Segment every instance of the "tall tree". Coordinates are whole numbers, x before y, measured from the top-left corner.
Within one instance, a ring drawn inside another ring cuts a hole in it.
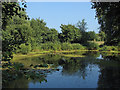
[[[2,47],[3,45],[2,50],[3,60],[10,60],[12,57],[12,52],[15,46],[19,45],[19,44],[23,42],[19,42],[19,40],[15,43],[14,44],[11,42],[14,42],[14,37],[9,37],[8,36],[11,36],[9,35],[11,34],[6,32],[10,32],[6,30],[6,26],[7,26],[9,20],[14,16],[16,16],[23,17],[23,13],[19,12],[21,11],[25,11],[26,4],[24,1],[22,5],[24,6],[22,7],[20,6],[18,2],[3,2],[2,5],[2,31],[3,35],[2,42]],[[28,16],[26,15],[24,15],[25,19],[28,19]],[[8,38],[5,39],[4,36],[6,37],[6,35]],[[13,45],[10,45],[11,44]]]
[[[101,26],[100,25],[101,30],[105,32],[106,36],[106,40],[105,43],[109,45],[117,45],[120,41],[120,13],[119,15],[120,9],[120,2],[105,2],[107,3],[103,2],[96,2],[92,3],[92,8],[96,10],[96,16],[98,20],[98,22]]]
[[[84,32],[88,29],[87,26],[87,22],[85,22],[85,19],[82,19],[82,21],[78,21],[77,25],[76,25],[80,30]]]
[[[46,42],[47,38],[47,34],[49,31],[49,29],[46,25],[46,24],[43,19],[38,18],[36,19],[31,19],[31,27],[32,27],[34,31],[33,35],[34,34],[35,41],[36,45],[40,45],[40,43],[42,43]]]

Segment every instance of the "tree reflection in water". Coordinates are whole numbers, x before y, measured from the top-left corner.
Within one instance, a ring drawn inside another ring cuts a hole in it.
[[[54,54],[50,54],[43,56],[26,59],[18,61],[16,62],[21,62],[25,64],[23,65],[29,66],[31,63],[35,65],[38,64],[42,63],[43,64],[52,64],[52,68],[56,68],[60,66],[62,67],[62,69],[60,73],[64,76],[77,76],[83,79],[84,80],[89,78],[86,77],[90,75],[88,74],[97,74],[91,71],[97,67],[99,68],[98,81],[98,88],[108,88],[119,87],[120,89],[120,59],[119,55],[113,55],[102,53],[102,57],[103,59],[98,58],[100,59],[96,58],[100,56],[100,53],[98,52],[85,52],[87,53],[82,53],[82,55],[87,55],[84,57],[65,57],[60,55]],[[10,87],[21,87],[29,88],[28,83],[29,85],[29,82],[35,83],[38,82],[45,82],[47,81],[46,78],[49,72],[43,72],[43,76],[40,77],[44,77],[42,79],[38,78],[35,78],[34,74],[31,75],[33,76],[28,79],[24,78],[25,77],[18,78],[18,79],[7,84],[9,88]],[[49,71],[51,72],[51,73],[55,71],[53,70]],[[81,54],[79,53],[74,53],[77,54]],[[54,83],[56,83],[55,81]],[[90,73],[91,72],[93,73]],[[39,77],[39,74],[38,75]]]
[[[115,55],[117,56],[104,56],[104,63],[103,61],[100,63],[99,63],[101,75],[100,73],[98,83],[98,88],[120,88],[120,59],[119,55]]]

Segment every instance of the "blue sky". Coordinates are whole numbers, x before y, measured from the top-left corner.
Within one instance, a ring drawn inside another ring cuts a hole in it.
[[[75,24],[80,20],[85,19],[85,21],[86,21],[88,25],[88,30],[86,31],[96,31],[94,32],[98,33],[99,29],[98,30],[99,27],[97,19],[95,19],[95,10],[93,9],[91,9],[91,2],[27,2],[27,14],[28,14],[30,18],[39,18],[39,17],[44,20],[47,24],[48,27],[50,28],[54,28],[58,30],[59,33],[61,31],[60,26],[62,24]]]

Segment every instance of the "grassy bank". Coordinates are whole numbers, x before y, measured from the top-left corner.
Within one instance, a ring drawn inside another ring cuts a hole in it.
[[[14,60],[19,59],[33,57],[35,57],[47,54],[61,54],[62,56],[73,57],[85,57],[82,55],[69,54],[69,53],[80,52],[89,52],[87,51],[95,52],[93,51],[99,52],[112,53],[118,53],[119,55],[120,51],[114,51],[110,50],[112,51],[108,51],[94,50],[59,50],[61,51],[48,50],[49,51],[45,51],[33,52],[29,52],[29,53],[24,55],[22,54],[14,54],[13,57]],[[63,53],[67,53],[67,55],[65,54]]]
[[[119,55],[118,54],[120,55],[120,51],[106,51],[92,50],[63,50],[59,51],[49,50],[50,51],[45,51],[33,52],[29,52],[29,53],[24,55],[19,53],[20,54],[15,54],[13,55],[13,59],[10,61],[15,62],[17,62],[22,59],[26,59],[26,62],[28,57],[28,59],[32,57],[36,57],[41,56],[42,58],[43,55],[50,54],[58,54],[62,56],[69,57],[85,57],[84,53],[91,51],[89,52],[100,52],[104,55],[111,56],[114,54],[117,55],[115,54]],[[50,69],[53,68],[48,65],[48,67],[41,67],[39,68],[39,67],[35,69]],[[31,62],[27,62],[25,66],[27,66],[26,69],[29,65],[30,67]],[[7,62],[2,61],[2,65],[3,64]],[[20,61],[22,62],[18,62],[21,63],[25,60]],[[36,65],[38,63],[32,63]],[[5,70],[7,69],[5,68],[4,68]],[[31,60],[32,62],[32,59]]]

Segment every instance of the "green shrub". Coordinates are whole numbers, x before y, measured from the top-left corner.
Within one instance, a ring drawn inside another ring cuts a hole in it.
[[[38,51],[42,50],[41,46],[37,46],[33,48],[32,51],[35,52],[40,52]]]
[[[60,42],[56,42],[52,44],[52,50],[61,50],[61,43]]]
[[[108,46],[106,45],[100,48],[101,51],[117,51],[118,49],[118,47],[116,46]]]
[[[56,42],[52,43],[53,42],[46,42],[48,43],[44,43],[40,45],[41,47],[41,49],[46,50],[82,50],[86,48],[80,44],[76,43],[72,44],[67,42],[65,43]]]
[[[49,48],[47,43],[43,43],[45,44],[40,44],[42,49],[44,50],[48,50]]]
[[[118,44],[118,51],[120,51],[120,41]]]
[[[73,45],[72,43],[73,50],[84,50],[86,48],[80,44],[76,43],[74,43]]]
[[[23,54],[26,54],[30,52],[31,50],[31,45],[29,44],[30,45],[21,44],[20,47],[19,52]]]
[[[51,42],[49,42],[41,44],[41,49],[46,50],[61,50],[61,46],[60,42],[53,42],[55,43]]]
[[[61,44],[61,49],[64,50],[72,50],[73,49],[72,44],[71,44],[67,42]]]
[[[118,47],[116,46],[111,46],[113,51],[118,51]]]
[[[99,46],[98,44],[93,42],[89,42],[87,45],[87,48],[90,50],[96,50],[100,47]]]

